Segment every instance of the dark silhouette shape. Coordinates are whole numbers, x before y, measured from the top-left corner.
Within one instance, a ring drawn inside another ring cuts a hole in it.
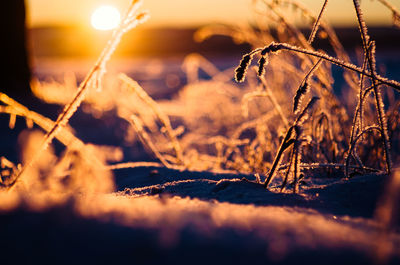
[[[24,0],[4,0],[0,2],[0,91],[21,103],[30,108],[33,105],[39,106],[33,96],[30,87],[30,73],[27,44],[25,17],[25,4]],[[13,161],[18,161],[17,140],[18,134],[27,127],[26,125],[18,119],[15,128],[11,131],[8,127],[9,116],[5,114],[0,114],[0,146],[0,156],[4,156]]]
[[[5,93],[11,97],[20,100],[30,96],[30,70],[29,68],[26,35],[25,14],[25,4],[24,0],[8,0],[4,1],[0,1],[0,34],[1,38],[0,45],[0,91]]]

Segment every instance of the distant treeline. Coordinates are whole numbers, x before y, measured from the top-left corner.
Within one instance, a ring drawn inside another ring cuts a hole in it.
[[[197,29],[153,28],[155,29],[139,29],[127,34],[124,38],[116,53],[119,56],[174,56],[185,55],[189,53],[196,52],[208,55],[228,55],[234,53],[240,54],[246,50],[250,50],[250,46],[246,44],[237,45],[229,37],[221,36],[215,36],[201,43],[195,42],[193,36]],[[30,38],[32,55],[40,57],[45,56],[68,57],[72,56],[83,57],[89,57],[96,56],[105,44],[108,38],[110,33],[99,32],[92,30],[86,30],[68,27],[49,27],[47,28],[35,28],[30,30]],[[400,30],[389,27],[369,27],[370,36],[379,43],[378,50],[383,48],[388,49],[397,49],[400,42]],[[357,28],[336,28],[337,34],[344,47],[350,51],[360,46],[359,32]],[[313,43],[318,50],[319,48],[329,51],[329,45],[327,40],[319,39]],[[308,30],[302,30],[306,33]]]

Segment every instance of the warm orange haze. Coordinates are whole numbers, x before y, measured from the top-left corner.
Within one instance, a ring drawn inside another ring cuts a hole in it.
[[[144,3],[144,8],[151,11],[152,18],[146,26],[157,26],[190,27],[207,24],[213,22],[222,22],[237,23],[246,22],[252,19],[252,8],[250,4],[253,0],[149,0]],[[28,22],[31,27],[58,25],[70,25],[87,26],[90,21],[90,15],[97,8],[102,5],[113,5],[121,11],[129,4],[129,0],[56,0],[27,0],[28,10]],[[348,0],[335,0],[329,2],[329,8],[325,16],[335,25],[355,25],[354,12],[352,8],[352,2]],[[378,25],[386,25],[390,24],[390,12],[376,1],[362,1],[362,6],[366,15],[367,22]],[[317,12],[321,5],[320,1],[312,0],[301,1],[312,10]]]
[[[398,0],[123,0],[17,0],[0,4],[0,18],[4,37],[0,48],[0,124],[0,264],[93,264],[208,265],[256,264],[399,265],[400,261],[400,8]]]

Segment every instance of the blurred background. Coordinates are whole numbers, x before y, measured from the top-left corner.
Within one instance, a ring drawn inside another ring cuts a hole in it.
[[[179,68],[185,56],[191,53],[199,53],[221,67],[234,66],[245,52],[251,49],[249,45],[233,42],[231,38],[223,36],[214,36],[202,42],[195,42],[194,33],[203,26],[213,24],[254,25],[256,18],[254,14],[255,9],[254,0],[217,0],[171,0],[167,1],[145,0],[142,8],[150,11],[151,19],[136,29],[126,34],[114,55],[108,71],[132,73],[135,78],[141,78],[133,74],[135,62],[139,61],[142,67],[153,70],[153,75],[161,73],[163,62],[168,61],[168,68]],[[30,62],[34,75],[40,79],[51,76],[56,77],[72,70],[80,79],[86,73],[105,45],[111,34],[112,30],[99,30],[94,27],[92,19],[93,13],[101,6],[111,6],[123,14],[131,0],[57,0],[26,0],[27,12],[28,42],[30,57]],[[400,39],[399,29],[393,29],[391,12],[377,1],[362,1],[362,7],[371,35],[377,42],[378,58],[387,47],[395,51]],[[351,54],[360,43],[352,1],[344,0],[329,1],[324,18],[336,28],[340,40]],[[297,13],[288,11],[287,19],[294,21],[302,28],[310,23]],[[303,3],[317,14],[324,1],[304,0]],[[315,44],[325,50],[330,47],[320,40]]]
[[[152,18],[138,29],[126,35],[115,56],[147,56],[151,55],[162,56],[185,54],[189,52],[210,51],[217,53],[231,52],[227,48],[221,49],[216,43],[199,45],[193,41],[193,32],[199,27],[215,23],[232,24],[240,25],[252,23],[255,19],[251,0],[221,0],[217,1],[209,0],[172,0],[166,1],[146,0],[143,8],[149,10]],[[54,57],[67,56],[86,57],[97,56],[109,36],[110,31],[96,30],[91,24],[91,16],[96,9],[103,5],[113,6],[123,13],[131,0],[87,0],[83,1],[75,0],[27,0],[27,22],[30,33],[31,49],[34,57]],[[336,0],[329,2],[324,18],[339,28],[350,28],[356,26],[352,2],[347,0]],[[381,4],[376,1],[362,1],[362,7],[369,27],[391,27],[391,12]],[[322,5],[323,1],[305,0],[303,3],[317,14]],[[301,17],[288,13],[288,19],[297,21],[300,27],[303,21]]]
[[[233,42],[231,38],[223,36],[214,36],[202,42],[195,42],[194,33],[203,26],[213,24],[231,24],[239,26],[247,26],[256,23],[254,0],[217,0],[171,0],[167,1],[145,0],[142,9],[149,10],[151,17],[149,21],[125,35],[108,68],[112,72],[124,72],[140,79],[144,75],[138,76],[134,72],[138,70],[151,69],[152,77],[161,73],[166,61],[169,69],[179,69],[186,55],[193,53],[200,53],[218,66],[224,68],[234,66],[245,52],[252,48],[248,45]],[[100,6],[111,6],[122,14],[129,5],[131,0],[57,0],[26,0],[27,12],[28,42],[30,61],[34,76],[40,79],[51,77],[60,78],[67,72],[74,72],[79,79],[84,76],[99,54],[111,35],[112,30],[100,30],[95,28],[92,19],[93,14]],[[395,51],[400,39],[400,31],[392,27],[392,13],[377,1],[362,1],[362,8],[372,37],[378,44],[378,58],[388,48]],[[324,18],[336,28],[340,40],[350,53],[354,53],[360,42],[352,1],[344,0],[329,1]],[[306,27],[310,23],[297,13],[288,11],[287,17],[290,21],[294,21],[301,27]],[[304,0],[303,3],[317,14],[324,1]],[[319,39],[315,45],[325,50],[330,47]],[[142,69],[137,69],[135,61],[140,63]],[[172,83],[182,85],[183,79]]]
[[[139,82],[152,98],[158,100],[175,98],[182,89],[190,81],[184,67],[185,58],[190,54],[197,53],[213,64],[220,71],[236,67],[242,56],[252,48],[248,43],[238,41],[226,36],[217,35],[200,42],[195,37],[195,33],[202,27],[213,24],[232,25],[239,28],[251,27],[257,23],[256,10],[255,0],[190,0],[170,0],[166,1],[152,0],[145,0],[141,9],[149,11],[151,16],[149,21],[128,33],[123,38],[107,67],[110,76],[123,72]],[[118,17],[122,15],[132,0],[26,0],[27,50],[32,77],[40,82],[52,82],[75,86],[84,78],[112,34],[112,27]],[[362,6],[371,37],[377,42],[377,63],[385,67],[380,69],[388,77],[398,80],[400,56],[398,45],[400,41],[400,30],[392,26],[392,13],[377,1],[362,1]],[[334,26],[339,38],[354,62],[358,59],[357,55],[361,44],[352,1],[344,0],[329,1],[324,18]],[[114,132],[103,131],[103,139],[93,138],[93,128],[104,128],[104,121],[93,120],[91,116],[79,112],[71,121],[72,126],[80,129],[78,133],[79,138],[85,141],[116,145],[121,146],[120,137],[116,137]],[[30,96],[16,98],[26,105],[54,120],[63,105],[52,108],[41,105],[37,108],[26,99]],[[286,19],[293,21],[305,32],[309,32],[310,22],[293,10],[287,9]],[[16,156],[16,149],[14,141],[2,142],[2,150],[12,158]],[[303,0],[302,2],[317,15],[324,1]],[[315,43],[315,48],[330,52],[330,47],[327,42],[320,38]],[[340,69],[333,68],[333,75],[336,81],[335,86],[340,88],[342,77]],[[204,71],[199,71],[199,79],[210,78]],[[110,8],[104,13],[95,15],[104,5]],[[8,118],[4,117],[4,125],[8,126]],[[4,130],[9,138],[10,131]],[[22,129],[23,124],[17,123]],[[113,126],[107,123],[108,128]]]

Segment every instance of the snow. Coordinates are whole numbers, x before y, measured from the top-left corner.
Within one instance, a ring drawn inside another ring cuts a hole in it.
[[[372,216],[386,179],[384,175],[371,175],[357,176],[348,180],[321,178],[306,179],[300,194],[268,192],[250,176],[173,170],[162,168],[143,167],[134,169],[126,169],[124,174],[116,174],[117,191],[109,194],[85,195],[74,196],[37,210],[31,207],[35,195],[27,195],[8,210],[2,207],[0,221],[0,227],[4,227],[0,248],[4,264],[28,263],[33,264],[127,264],[131,263],[158,264],[268,264],[369,264],[397,264],[400,260],[400,235],[398,227],[387,232]]]

